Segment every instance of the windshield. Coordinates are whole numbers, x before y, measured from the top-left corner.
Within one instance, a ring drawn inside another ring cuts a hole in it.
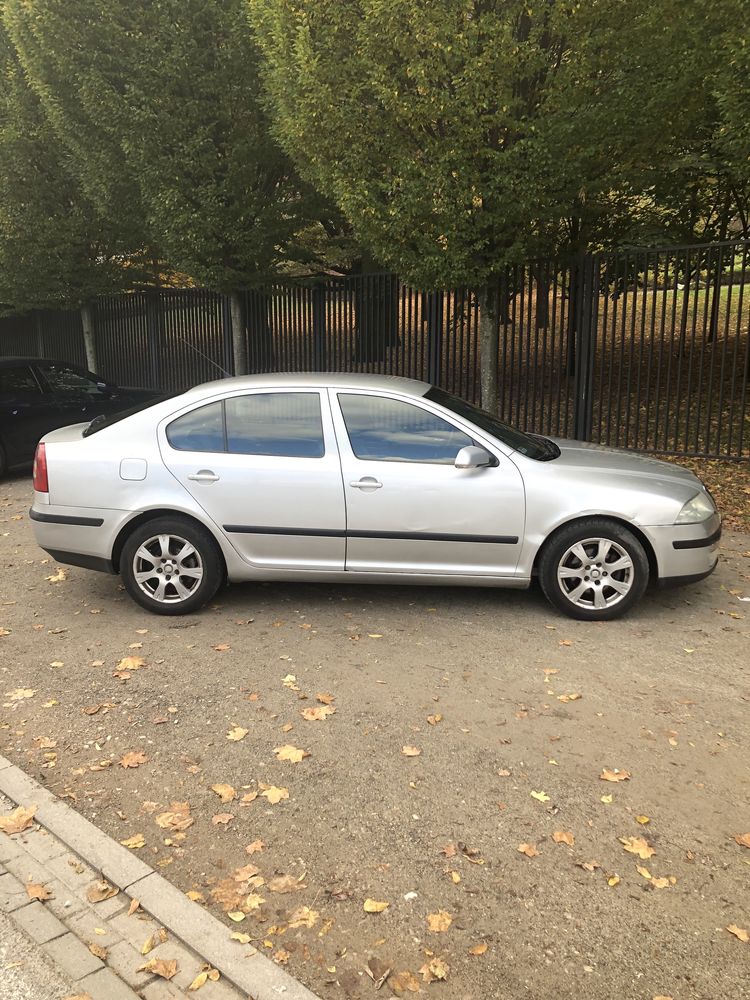
[[[560,454],[558,448],[545,439],[523,433],[505,423],[495,416],[437,387],[432,387],[423,398],[437,403],[459,416],[468,420],[509,447],[534,460],[545,461]]]
[[[172,397],[181,393],[167,393],[143,401],[136,405],[110,414],[101,414],[94,418],[83,431],[83,437],[87,437],[128,417]]]

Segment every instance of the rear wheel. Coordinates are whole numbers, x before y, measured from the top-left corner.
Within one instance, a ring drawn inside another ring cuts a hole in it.
[[[611,620],[627,612],[642,596],[648,583],[649,573],[648,559],[642,544],[628,529],[616,522],[601,518],[592,518],[564,527],[546,543],[539,562],[539,578],[545,596],[558,609],[572,618],[592,621]]]
[[[145,523],[134,530],[124,545],[120,562],[120,571],[126,590],[135,601],[151,612],[163,615],[178,615],[192,612],[206,604],[214,596],[222,582],[223,574],[222,560],[215,541],[208,531],[192,522],[178,517],[159,519]]]

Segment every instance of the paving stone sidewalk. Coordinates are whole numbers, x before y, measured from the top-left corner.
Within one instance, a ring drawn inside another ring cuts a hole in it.
[[[0,831],[0,910],[11,918],[17,929],[34,942],[60,972],[74,984],[73,996],[96,1000],[170,1000],[191,996],[204,1000],[248,1000],[248,991],[239,988],[195,950],[201,939],[201,926],[207,915],[154,872],[135,880],[130,893],[117,888],[117,879],[109,872],[110,882],[105,881],[102,871],[90,866],[63,841],[36,822],[28,829],[12,836]],[[264,959],[262,973],[287,977],[289,984],[262,984],[249,1000],[269,995],[266,986],[292,1000],[313,995]],[[241,959],[259,958],[250,947],[232,944],[227,930],[227,949],[237,948],[237,979],[245,977]],[[18,805],[0,793],[0,815],[9,815]],[[176,963],[176,973],[167,980],[157,970],[172,970],[157,963]],[[95,836],[99,836],[117,852],[124,850],[97,830]],[[159,910],[162,920],[155,919],[148,910]],[[174,929],[178,928],[194,947],[190,947]],[[71,808],[57,800],[56,805],[63,809]],[[71,825],[78,818],[71,809]],[[142,968],[153,961],[157,967]],[[202,983],[199,974],[209,973]]]

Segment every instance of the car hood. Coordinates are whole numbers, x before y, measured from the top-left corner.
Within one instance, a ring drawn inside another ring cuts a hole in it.
[[[696,491],[702,488],[703,484],[691,471],[675,464],[633,452],[579,441],[552,438],[560,449],[561,455],[553,460],[553,464],[571,470],[579,470],[583,473],[594,472],[629,478],[636,477],[658,481],[664,484],[673,484]]]

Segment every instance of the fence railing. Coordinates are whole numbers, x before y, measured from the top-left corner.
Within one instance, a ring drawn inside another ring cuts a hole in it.
[[[730,242],[705,246],[623,250],[613,255],[588,255],[572,261],[542,261],[507,268],[499,277],[498,413],[525,430],[662,454],[733,458],[750,457],[748,394],[750,379],[750,243]],[[388,273],[304,281],[279,281],[242,294],[250,371],[356,371],[403,375],[431,382],[479,404],[479,303],[472,289],[421,292]],[[232,331],[228,298],[203,289],[153,290],[99,299],[92,310],[100,374],[120,383],[177,390],[233,372]],[[0,353],[55,357],[86,364],[80,314],[40,310],[26,316],[0,319]]]

